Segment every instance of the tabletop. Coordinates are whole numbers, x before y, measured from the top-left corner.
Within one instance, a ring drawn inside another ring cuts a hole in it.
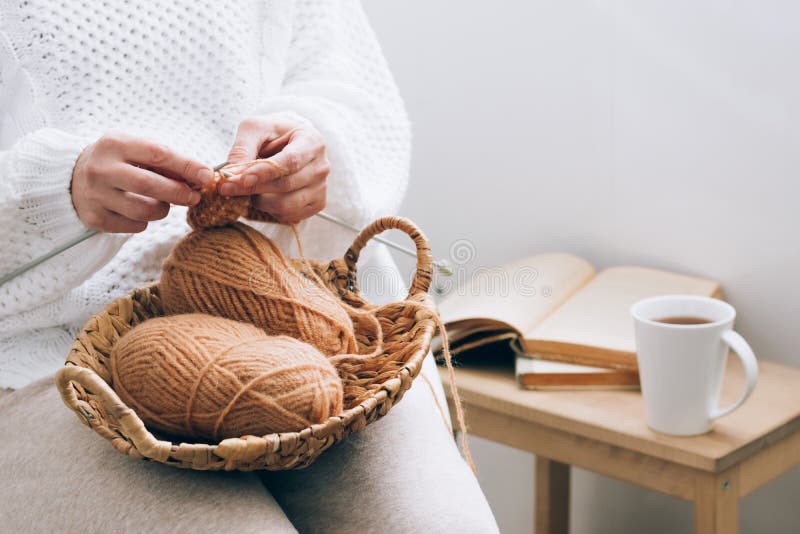
[[[672,462],[711,472],[719,472],[754,454],[768,445],[800,429],[800,369],[766,361],[759,361],[759,381],[752,395],[741,408],[716,421],[710,433],[691,437],[677,437],[657,433],[646,426],[642,395],[640,391],[605,390],[547,391],[523,390],[519,388],[510,367],[461,367],[456,369],[456,382],[461,396],[466,403],[522,420],[526,420]],[[744,388],[744,373],[737,359],[729,358],[720,405],[726,405],[736,399]],[[449,389],[446,369],[440,369],[445,388]]]

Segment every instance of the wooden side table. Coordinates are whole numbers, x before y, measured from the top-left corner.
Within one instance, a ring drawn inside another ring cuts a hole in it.
[[[569,470],[572,465],[694,502],[696,533],[733,534],[739,532],[738,499],[800,464],[800,369],[761,361],[759,382],[753,395],[740,409],[717,421],[711,433],[693,437],[676,437],[659,434],[646,427],[641,393],[637,391],[527,391],[519,389],[509,368],[457,368],[456,380],[465,407],[469,433],[533,453],[536,457],[536,489],[535,526],[537,534],[567,533],[569,529]],[[743,388],[743,373],[738,362],[730,360],[721,402],[730,403]],[[446,372],[442,369],[442,378],[450,398]]]

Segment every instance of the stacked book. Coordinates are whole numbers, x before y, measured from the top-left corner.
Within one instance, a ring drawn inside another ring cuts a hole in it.
[[[443,299],[440,305],[440,314],[448,332],[452,353],[462,365],[468,366],[473,361],[509,358],[514,361],[516,375],[521,387],[534,389],[617,388],[639,388],[633,325],[629,310],[632,304],[641,299],[662,294],[685,294],[721,297],[719,284],[710,280],[643,267],[612,267],[599,272],[586,260],[567,253],[545,253],[513,262],[498,269],[480,269]]]

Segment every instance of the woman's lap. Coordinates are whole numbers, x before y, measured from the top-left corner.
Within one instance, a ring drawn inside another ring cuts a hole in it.
[[[386,417],[370,425],[328,451],[307,469],[281,472],[265,472],[261,475],[270,491],[300,532],[307,533],[363,532],[488,533],[497,532],[495,520],[476,479],[462,458],[435,402],[430,387],[421,379],[417,379],[412,387]],[[424,371],[432,380],[439,380],[431,360]]]
[[[137,460],[122,455],[77,419],[63,404],[52,378],[47,377],[0,399],[0,469],[3,479],[0,489],[0,525],[9,532],[163,532],[200,532],[223,531],[252,532],[296,532],[273,498],[266,492],[257,475],[250,473],[229,473],[182,470],[156,463]]]
[[[51,378],[0,397],[0,469],[4,479],[0,487],[0,524],[11,530],[37,531],[64,530],[131,532],[184,531],[294,532],[294,526],[301,532],[496,532],[494,519],[475,478],[461,458],[437,408],[430,387],[420,378],[388,415],[329,450],[307,469],[263,474],[263,486],[257,474],[187,471],[125,457],[85,426],[63,405]],[[438,381],[428,362],[426,375]]]

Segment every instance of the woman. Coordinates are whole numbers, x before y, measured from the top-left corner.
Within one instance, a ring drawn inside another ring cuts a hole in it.
[[[359,226],[398,209],[407,181],[410,133],[402,102],[360,5],[355,0],[263,0],[150,2],[129,0],[83,3],[19,0],[0,3],[0,198],[1,274],[92,228],[103,232],[0,288],[0,473],[0,524],[9,530],[117,531],[190,530],[341,532],[366,531],[491,532],[497,529],[482,493],[442,424],[431,390],[418,382],[388,416],[329,451],[308,470],[267,474],[191,472],[125,458],[85,427],[61,403],[51,380],[82,323],[111,300],[158,279],[161,263],[176,240],[186,233],[185,208],[199,199],[193,190],[211,178],[210,164],[271,157],[289,171],[283,175],[263,164],[221,192],[226,195],[256,195],[256,207],[285,222],[299,221],[308,256],[326,259],[341,255],[354,236],[312,216],[323,208]],[[375,247],[364,261],[398,281],[398,272],[385,249]],[[289,247],[286,227],[259,225],[265,233]],[[384,301],[403,296],[397,284],[393,295],[370,295]],[[429,360],[424,372],[437,378]]]

